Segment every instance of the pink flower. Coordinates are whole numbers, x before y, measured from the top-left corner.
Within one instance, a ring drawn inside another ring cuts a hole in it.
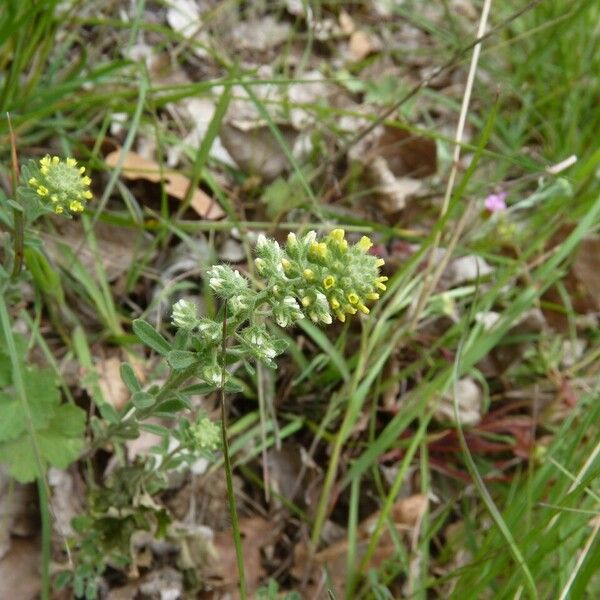
[[[491,194],[485,199],[484,204],[486,210],[490,213],[502,212],[508,208],[505,201],[507,196],[507,192],[500,192],[496,194]]]

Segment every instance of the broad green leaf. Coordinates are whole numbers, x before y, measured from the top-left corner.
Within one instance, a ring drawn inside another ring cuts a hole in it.
[[[28,420],[31,419],[31,424],[34,430],[44,428],[53,416],[60,402],[60,397],[53,372],[49,370],[35,371],[28,368],[25,373],[25,390],[28,402],[28,411],[16,394],[0,393],[0,441],[17,438],[20,434],[28,429]]]
[[[54,415],[45,428],[36,430],[35,437],[43,469],[49,464],[65,470],[70,463],[77,459],[84,445],[83,435],[85,427],[86,413],[77,406],[66,404],[56,408]],[[22,483],[33,481],[38,475],[38,464],[35,447],[29,433],[25,430],[18,438],[0,443],[0,461],[7,464],[9,474]]]

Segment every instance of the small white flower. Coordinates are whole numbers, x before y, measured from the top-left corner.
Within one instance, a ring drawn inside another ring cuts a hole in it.
[[[256,258],[254,262],[256,267],[259,274],[262,274],[266,266],[266,263],[264,259],[260,258]]]
[[[289,319],[287,315],[280,313],[276,316],[276,321],[279,326],[282,327],[287,327],[289,323]]]
[[[270,347],[268,347],[263,350],[263,353],[270,359],[274,358],[276,356],[276,352],[274,348]]]
[[[303,239],[303,243],[308,246],[309,245],[315,241],[317,236],[316,231],[312,230],[305,235]]]
[[[290,296],[286,296],[283,300],[283,304],[288,308],[294,309],[298,309],[299,307],[298,303],[297,303],[296,299]]]
[[[255,245],[257,250],[260,250],[264,248],[268,243],[268,241],[265,235],[261,233],[258,237]]]

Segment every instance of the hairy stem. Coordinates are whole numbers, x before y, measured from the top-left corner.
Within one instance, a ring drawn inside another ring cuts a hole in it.
[[[221,431],[226,479],[228,501],[233,533],[240,584],[240,596],[241,600],[245,600],[247,596],[245,575],[243,550],[235,499],[233,485],[232,469],[229,451],[226,422],[225,397],[226,356],[227,328],[227,302],[225,301],[223,312],[223,321],[221,379],[220,401],[221,409]]]

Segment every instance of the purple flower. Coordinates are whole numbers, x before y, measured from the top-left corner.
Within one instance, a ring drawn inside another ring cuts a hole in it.
[[[500,192],[496,194],[491,194],[485,199],[484,204],[486,210],[490,213],[494,213],[503,211],[507,209],[507,206],[505,201],[507,196],[507,192]]]

